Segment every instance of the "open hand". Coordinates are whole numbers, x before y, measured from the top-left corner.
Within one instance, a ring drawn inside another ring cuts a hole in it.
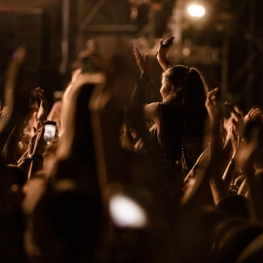
[[[144,59],[143,57],[137,48],[137,47],[134,46],[133,51],[137,64],[142,74],[143,73],[147,73],[148,71],[149,63],[148,59],[148,55],[146,52]]]
[[[207,95],[205,105],[208,112],[210,118],[212,122],[213,122],[218,119],[220,114],[220,110],[216,102],[216,95],[219,89],[217,88],[215,88],[207,93]]]
[[[251,109],[250,109],[246,116],[244,118],[245,122],[251,121],[254,120],[262,120],[262,113],[260,109],[258,108],[253,108]]]
[[[226,101],[224,104],[224,106],[228,109],[231,114],[232,118],[232,123],[236,126],[236,130],[239,134],[243,134],[244,126],[244,120],[242,115],[234,108],[230,102]]]

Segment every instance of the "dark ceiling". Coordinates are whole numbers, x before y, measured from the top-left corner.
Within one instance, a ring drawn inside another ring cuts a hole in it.
[[[42,7],[58,0],[1,0],[0,3],[0,10],[4,11],[5,10],[17,10],[27,8],[33,8]]]
[[[208,8],[207,16],[199,23],[194,20],[183,24],[182,39],[190,40],[191,45],[208,46],[218,48],[222,53],[221,49],[224,43],[227,47],[228,90],[233,94],[231,99],[249,101],[263,101],[263,78],[261,73],[263,66],[263,21],[261,13],[263,8],[263,0],[202,0],[210,9]],[[49,37],[48,42],[45,38],[45,44],[48,48],[49,52],[45,51],[45,60],[50,59],[52,66],[58,68],[60,56],[60,32],[61,10],[56,13],[54,8],[60,8],[63,0],[0,0],[0,11],[3,11],[0,17],[0,31],[4,36],[0,43],[0,58],[8,55],[8,51],[2,52],[6,48],[11,49],[12,45],[8,42],[8,37],[12,37],[13,28],[12,19],[6,20],[5,17],[5,11],[13,11],[31,8],[42,8],[49,11],[45,13],[45,36]],[[132,1],[124,0],[107,0],[94,17],[89,25],[109,26],[123,23],[126,24],[131,23],[129,20],[130,9],[128,12],[120,12]],[[75,59],[77,51],[73,48],[77,47],[76,39],[78,39],[78,25],[79,21],[83,21],[95,4],[99,2],[98,0],[71,0],[71,15],[72,25],[70,29],[71,37],[70,39],[71,51],[70,55]],[[170,24],[166,22],[170,17],[174,4],[178,0],[152,0],[147,3],[159,3],[164,7],[160,10],[155,12],[154,24],[155,37],[160,38],[164,32],[170,30]],[[137,36],[137,31],[142,35],[148,27],[149,19],[148,13],[150,5],[143,9],[143,5],[141,5],[135,22],[138,29],[135,34],[135,39]],[[86,25],[85,37],[89,38],[92,33],[96,34],[97,38],[101,40],[101,46],[108,50],[107,41],[103,43],[103,34],[107,40],[108,33],[105,29],[100,31],[92,32]],[[220,80],[222,76],[221,72],[211,73],[206,74],[211,75],[211,79],[216,80],[216,85],[221,85]],[[111,3],[118,2],[118,9]],[[81,3],[85,6],[81,9],[77,3]],[[221,64],[215,66],[221,71]],[[209,70],[215,68],[208,65]],[[121,34],[121,33],[115,35],[119,38]],[[138,0],[137,2],[144,3],[144,1]],[[7,13],[6,17],[11,17]],[[251,98],[247,97],[249,93]],[[5,43],[5,48],[1,48],[4,45]],[[252,86],[254,91],[251,92]],[[189,0],[181,0],[186,2]],[[10,33],[4,35],[5,32]]]

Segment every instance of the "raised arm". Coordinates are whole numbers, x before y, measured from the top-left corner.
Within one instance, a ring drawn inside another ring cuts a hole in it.
[[[222,154],[223,144],[220,132],[220,120],[221,116],[220,111],[216,102],[216,95],[218,91],[218,88],[212,90],[207,93],[206,106],[211,122],[211,126],[208,134],[209,138],[209,147],[207,152],[208,156],[208,162],[207,167],[203,167],[204,171],[200,174],[203,176],[197,176],[195,182],[192,187],[187,187],[187,189],[182,200],[183,205],[187,205],[191,208],[198,207],[202,206],[209,190],[209,182],[215,204],[217,204],[220,200],[228,195],[228,189],[222,178],[224,170],[222,166],[221,161],[223,157]]]
[[[237,131],[234,123],[231,122],[231,124],[229,124],[228,129],[227,141],[230,141],[226,144],[228,144],[231,151],[228,152],[232,155],[231,156],[230,160],[228,160],[228,164],[224,173],[223,178],[223,179],[228,186],[232,185],[235,178],[237,167],[236,153],[241,143],[241,137],[239,133]]]
[[[48,110],[48,103],[43,90],[39,87],[36,87],[34,91],[34,95],[40,99],[40,106],[37,114],[37,118],[40,122],[43,125],[46,120],[47,120]]]
[[[138,118],[138,116],[142,116],[147,117],[152,119],[150,115],[154,114],[154,106],[156,107],[157,106],[152,104],[146,105],[146,88],[150,85],[150,81],[148,77],[148,57],[146,53],[144,58],[136,47],[134,47],[133,51],[139,70],[140,68],[141,75],[133,91],[127,113],[131,126],[138,132],[142,134],[146,131],[141,129],[141,128],[146,126],[142,123],[145,121],[145,118]]]
[[[148,56],[146,53],[144,57],[143,57],[137,48],[138,47],[134,47],[133,50],[133,51],[136,61],[137,64],[141,74],[140,78],[134,90],[131,98],[130,105],[132,107],[142,103],[145,103],[145,94],[144,89],[149,85],[150,81],[149,77],[148,76],[148,66],[149,68]]]
[[[169,50],[173,43],[171,40],[167,46],[163,46],[163,42],[164,43],[163,39],[160,39],[159,43],[159,47],[157,53],[157,59],[160,65],[165,72],[171,65],[171,64],[167,58],[166,56]]]
[[[263,193],[262,184],[259,183],[256,178],[255,173],[256,163],[262,163],[262,144],[261,140],[262,136],[262,123],[260,127],[256,126],[250,130],[250,138],[246,141],[244,146],[238,155],[239,163],[242,164],[242,169],[246,176],[246,182],[249,188],[249,196],[251,200],[257,220],[262,223],[263,219]]]
[[[2,154],[5,145],[7,141],[15,126],[23,120],[27,113],[29,108],[28,91],[27,89],[23,88],[23,80],[22,67],[25,57],[26,52],[23,48],[19,48],[16,53],[16,55],[13,59],[9,68],[5,88],[5,103],[8,108],[8,112],[1,122],[0,133],[1,133],[0,140],[0,150]]]
[[[221,131],[220,127],[221,123],[221,112],[216,102],[216,95],[218,90],[217,88],[208,92],[207,96],[206,105],[212,124],[211,128],[210,151],[210,159],[208,167],[206,172],[208,177],[210,176],[210,185],[215,205],[216,205],[225,197],[229,196],[228,188],[223,179],[223,175],[225,167],[222,165],[224,160],[223,151],[223,142],[221,136]]]
[[[44,128],[42,126],[34,135],[31,140],[32,144],[29,150],[30,150],[29,159],[30,157],[30,167],[28,173],[28,178],[31,178],[34,173],[43,169],[43,163],[44,159],[43,155],[45,150],[45,142],[43,136],[44,132]]]

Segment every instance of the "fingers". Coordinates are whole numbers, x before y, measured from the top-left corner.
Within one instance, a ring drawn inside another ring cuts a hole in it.
[[[250,110],[248,114],[249,118],[250,119],[254,119],[258,117],[261,117],[261,113],[262,114],[259,108],[254,108]]]
[[[140,54],[137,48],[137,47],[134,46],[133,48],[133,52],[136,60],[140,60],[141,56],[140,58]]]
[[[140,56],[140,53],[137,47],[135,45],[133,48],[133,52],[136,58]]]
[[[138,50],[136,46],[133,46],[133,50],[134,54],[136,54]]]
[[[216,88],[212,90],[211,90],[207,93],[207,97],[210,98],[214,97],[218,91],[220,89]]]
[[[212,90],[207,93],[207,102],[211,104],[215,104],[216,94],[217,93],[219,89],[217,88],[216,88]]]
[[[139,59],[143,61],[148,61],[148,55],[149,54],[145,53],[145,57],[144,59],[136,46],[133,47],[134,54],[136,59]]]

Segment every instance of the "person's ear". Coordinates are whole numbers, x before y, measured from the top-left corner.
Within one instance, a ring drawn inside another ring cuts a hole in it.
[[[172,94],[173,93],[175,89],[173,85],[171,83],[170,87],[170,91],[169,94]]]

